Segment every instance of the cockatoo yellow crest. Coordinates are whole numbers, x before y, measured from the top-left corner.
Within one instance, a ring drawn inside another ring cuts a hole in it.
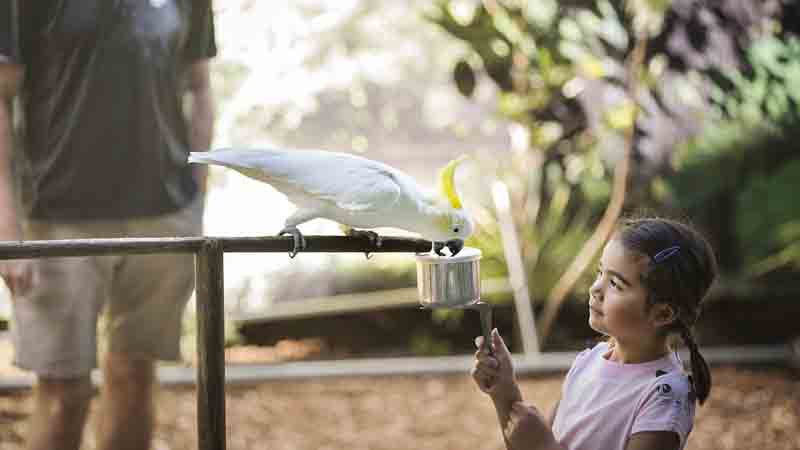
[[[457,166],[467,158],[467,155],[463,155],[458,158],[449,162],[446,166],[441,169],[439,173],[439,179],[440,189],[445,198],[449,201],[451,206],[455,209],[462,209],[462,204],[455,187],[455,174]]]

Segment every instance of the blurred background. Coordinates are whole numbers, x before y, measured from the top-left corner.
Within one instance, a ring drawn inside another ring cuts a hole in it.
[[[456,175],[459,192],[479,223],[477,232],[466,244],[481,249],[485,299],[494,305],[495,323],[516,352],[523,352],[525,330],[533,329],[542,352],[575,352],[595,338],[587,324],[586,297],[598,251],[618,218],[642,212],[689,220],[711,237],[723,275],[711,293],[696,331],[701,347],[784,348],[800,335],[800,281],[800,151],[800,47],[798,3],[790,0],[628,0],[436,0],[432,1],[322,0],[269,1],[220,0],[214,5],[219,53],[212,68],[217,110],[215,146],[311,148],[349,152],[394,165],[432,187],[438,168],[461,153],[473,156]],[[471,355],[479,318],[458,310],[421,311],[417,304],[414,260],[408,255],[329,255],[239,254],[225,256],[227,361],[232,365],[277,365],[299,360],[336,361],[370,357]],[[233,448],[500,448],[501,438],[488,401],[461,376],[268,382],[249,389],[235,387],[229,395],[229,445]],[[715,367],[716,390],[701,412],[688,448],[800,448],[800,386],[788,360],[774,360],[765,369],[744,364]],[[212,169],[205,221],[209,236],[258,236],[276,234],[294,207],[272,188],[229,171]],[[193,391],[171,390],[156,442],[158,448],[193,448]],[[0,448],[18,448],[28,399],[24,390],[0,402]],[[526,396],[548,408],[554,400],[563,374],[525,377]],[[184,348],[188,366],[194,359],[194,316],[187,313]],[[321,219],[300,227],[307,234],[338,234],[336,225]],[[520,299],[530,306],[536,325],[519,320]],[[4,338],[0,357],[6,365],[12,351]],[[6,379],[23,375],[8,366],[0,372]],[[441,405],[418,413],[421,404]]]

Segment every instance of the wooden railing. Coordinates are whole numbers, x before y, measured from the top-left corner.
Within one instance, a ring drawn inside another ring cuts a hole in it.
[[[25,241],[16,242],[0,241],[0,260],[54,257],[71,257],[128,254],[189,253],[195,254],[197,321],[197,419],[198,449],[203,450],[224,450],[226,446],[225,421],[224,305],[223,262],[224,253],[262,252],[289,252],[293,240],[288,237],[249,237],[245,238],[211,237],[183,237],[179,238],[140,238]],[[352,253],[411,252],[420,253],[429,251],[432,245],[429,241],[416,239],[384,237],[379,248],[365,238],[330,236],[306,236],[306,252],[347,252]]]

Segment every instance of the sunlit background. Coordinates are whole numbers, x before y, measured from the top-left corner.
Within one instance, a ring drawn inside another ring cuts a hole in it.
[[[467,244],[483,251],[481,274],[500,329],[516,353],[524,352],[527,327],[515,305],[530,301],[539,346],[548,354],[574,353],[595,337],[586,325],[585,297],[598,251],[617,219],[638,211],[687,219],[709,235],[720,262],[721,278],[711,293],[696,332],[700,345],[733,362],[714,369],[715,386],[708,404],[702,408],[687,449],[800,449],[800,388],[788,361],[800,351],[797,328],[800,260],[800,151],[800,50],[798,5],[792,0],[723,1],[497,0],[378,1],[374,0],[215,1],[218,54],[212,65],[217,121],[213,147],[315,149],[349,152],[391,164],[433,188],[438,167],[463,154],[472,156],[457,172],[457,187],[479,227]],[[470,356],[478,322],[461,311],[420,312],[414,296],[415,266],[410,254],[309,254],[259,254],[225,255],[226,359],[232,366],[251,364],[269,368],[299,360],[345,361],[376,356]],[[229,390],[229,444],[232,448],[495,449],[502,444],[491,406],[463,375],[451,377],[363,378],[292,380]],[[275,236],[294,207],[273,188],[230,171],[212,167],[204,230],[208,236]],[[156,438],[156,448],[194,448],[194,391],[168,390]],[[25,414],[13,412],[18,398],[0,396],[0,448],[18,449]],[[561,376],[524,378],[525,395],[547,410],[556,399]],[[336,301],[392,303],[392,308],[336,314]],[[187,310],[183,349],[189,367],[195,356],[194,310]],[[300,226],[305,234],[340,234],[334,223],[319,219]],[[0,378],[20,374],[6,365],[12,351],[6,338],[0,340]],[[308,298],[317,309],[274,320],[274,314]],[[0,310],[7,318],[10,304],[3,297]],[[383,234],[406,235],[402,230],[386,229]],[[750,367],[759,357],[767,369]]]
[[[473,100],[464,99],[452,83],[451,70],[455,62],[467,50],[426,22],[422,14],[424,2],[315,1],[301,2],[225,2],[218,7],[217,20],[219,56],[214,63],[214,87],[218,97],[218,118],[214,147],[321,149],[356,153],[403,169],[429,188],[434,186],[437,169],[456,156],[478,152],[485,155],[508,151],[509,127],[503,120],[492,115],[494,91],[486,84]],[[275,234],[294,208],[281,194],[268,186],[224,169],[214,169],[205,222],[208,236],[257,236]],[[268,293],[278,271],[330,271],[330,266],[365,258],[361,255],[332,255],[304,254],[292,261],[284,254],[226,255],[226,287],[231,293],[228,307],[243,312],[254,312],[268,305],[274,297]],[[469,176],[476,168],[465,165],[458,178],[469,205],[470,193],[486,189],[486,178]],[[341,233],[334,223],[319,218],[300,228],[310,234]],[[408,256],[376,255],[372,265],[395,264]],[[316,296],[326,293],[323,275],[314,286]],[[399,230],[388,230],[390,234],[407,235]]]

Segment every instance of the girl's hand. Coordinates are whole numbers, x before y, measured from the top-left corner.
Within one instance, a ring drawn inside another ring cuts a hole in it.
[[[560,448],[553,434],[551,429],[543,415],[534,407],[519,401],[513,404],[509,414],[509,418],[503,431],[506,441],[512,449],[541,450],[551,450]]]
[[[475,354],[475,362],[471,371],[471,375],[480,389],[491,396],[495,400],[503,400],[513,402],[522,399],[516,382],[510,353],[497,329],[493,329],[491,334],[492,344],[485,344],[482,335],[476,338],[475,343],[478,348]],[[492,345],[493,355],[489,351],[488,345]]]

